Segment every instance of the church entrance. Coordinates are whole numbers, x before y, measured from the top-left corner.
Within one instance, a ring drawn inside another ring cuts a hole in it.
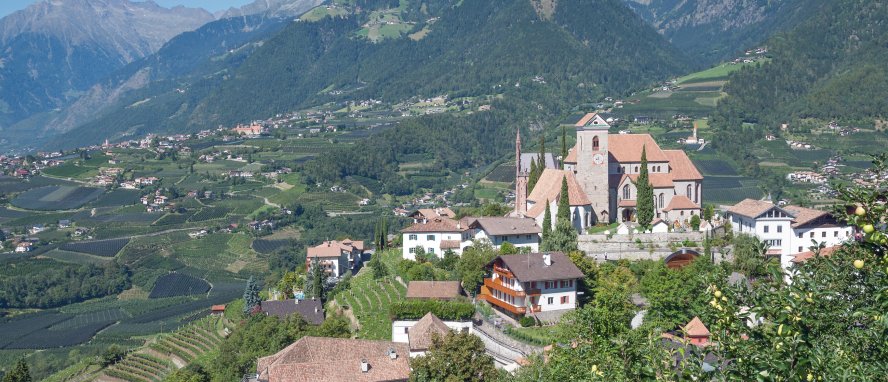
[[[631,209],[627,208],[622,210],[622,222],[627,222],[634,221],[635,218],[634,213],[634,209]]]

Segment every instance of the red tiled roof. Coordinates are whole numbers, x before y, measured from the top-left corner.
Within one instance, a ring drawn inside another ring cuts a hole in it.
[[[671,175],[674,180],[702,180],[703,177],[696,167],[683,150],[663,150],[669,161]]]
[[[443,299],[453,299],[463,295],[461,286],[459,281],[409,281],[406,294],[406,298]]]
[[[439,232],[461,232],[465,230],[465,226],[455,220],[442,217],[429,219],[426,223],[416,223],[409,227],[402,230],[401,232],[406,233]]]
[[[442,240],[440,244],[440,249],[456,249],[460,248],[461,242],[458,240]]]
[[[354,251],[363,252],[363,241],[354,241],[347,239],[341,242],[337,241],[327,241],[317,246],[307,248],[307,257],[312,258],[316,257],[320,258],[327,257],[340,257],[343,252],[350,252]]]
[[[751,199],[745,199],[728,209],[729,213],[745,216],[751,218],[755,218],[771,209],[775,207],[774,203]]]
[[[634,207],[637,205],[637,201],[635,200],[631,200],[623,199],[625,200],[620,200],[618,204],[619,207]]]
[[[695,316],[683,329],[686,335],[692,337],[709,337],[711,334],[707,327],[705,326],[699,318]]]
[[[814,222],[819,219],[824,218],[831,224],[835,224],[836,222],[828,212],[797,206],[788,205],[782,208],[795,216],[792,226],[796,228],[804,226]]]
[[[408,340],[411,351],[423,351],[427,350],[431,347],[433,338],[436,334],[442,337],[446,335],[451,329],[435,315],[429,312],[421,319],[415,323],[412,327],[408,329]]]
[[[257,369],[260,380],[271,382],[357,382],[401,381],[407,381],[410,375],[409,360],[409,349],[407,344],[382,341],[313,337],[303,337],[274,355],[259,358]],[[365,373],[361,369],[362,359],[369,363],[369,370]],[[389,355],[390,348],[398,355],[393,359]]]
[[[674,195],[669,204],[664,210],[666,212],[674,210],[687,210],[700,209],[700,207],[692,201],[683,195]]]
[[[813,251],[806,251],[794,255],[793,259],[791,261],[794,263],[802,263],[816,256]],[[833,255],[842,246],[833,246],[821,249],[819,255],[824,257]]]
[[[538,204],[543,203],[548,199],[550,202],[559,200],[559,196],[561,191],[562,179],[567,178],[569,201],[572,206],[578,206],[591,204],[582,188],[571,171],[558,170],[554,169],[545,169],[541,175],[534,188],[527,199]]]
[[[641,162],[641,157],[642,149],[646,148],[646,155],[648,162],[667,162],[669,159],[660,148],[650,134],[612,134],[608,136],[608,149],[610,153],[620,163]]]

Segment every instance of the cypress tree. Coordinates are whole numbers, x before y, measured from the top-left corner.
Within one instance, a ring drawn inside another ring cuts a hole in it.
[[[532,191],[535,185],[539,178],[539,173],[537,163],[535,160],[531,160],[531,167],[528,178],[528,186],[527,190],[528,194]]]
[[[655,213],[654,202],[654,191],[649,179],[646,153],[646,147],[643,147],[641,158],[641,165],[640,173],[636,181],[637,195],[637,212],[636,214],[637,222],[645,231],[649,229]]]
[[[558,205],[557,220],[558,223],[565,221],[570,223],[570,205],[568,189],[567,181],[566,176],[562,178],[562,183]]]
[[[545,147],[545,138],[544,131],[540,138],[540,146],[539,155],[538,159],[539,163],[538,167],[540,172],[546,168],[545,156],[546,152]]]
[[[563,168],[564,164],[564,160],[565,161],[568,154],[566,139],[566,127],[562,125],[562,134],[561,141],[562,145],[561,152],[561,167]]]
[[[543,224],[542,231],[542,240],[545,241],[551,232],[552,227],[551,218],[550,205],[550,201],[547,199],[545,203],[546,208],[545,209]]]

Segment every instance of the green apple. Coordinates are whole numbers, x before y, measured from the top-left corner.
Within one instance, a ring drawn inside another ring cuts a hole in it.
[[[869,234],[875,231],[875,227],[871,224],[867,224],[862,227],[862,228],[865,233]]]
[[[864,261],[860,259],[856,259],[858,260],[854,260],[853,264],[856,269],[862,269],[864,266]]]
[[[859,206],[855,209],[855,215],[856,215],[860,217],[864,216],[866,213],[865,207]]]

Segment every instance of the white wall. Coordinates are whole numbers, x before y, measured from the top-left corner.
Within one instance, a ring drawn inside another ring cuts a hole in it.
[[[457,240],[462,242],[462,237],[461,233],[455,232],[425,232],[423,233],[402,233],[402,240],[403,245],[402,250],[402,255],[404,259],[415,260],[415,254],[410,252],[418,246],[422,247],[426,253],[433,252],[442,259],[445,251],[440,249],[441,240]],[[452,249],[455,253],[460,254],[462,249]],[[415,239],[410,238],[415,235]],[[429,236],[434,236],[430,240]]]

